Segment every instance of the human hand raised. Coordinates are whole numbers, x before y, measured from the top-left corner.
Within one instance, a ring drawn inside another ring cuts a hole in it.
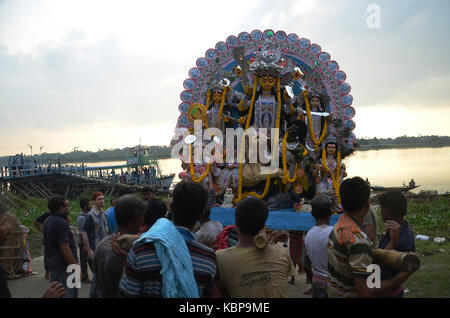
[[[391,239],[394,243],[394,246],[396,246],[399,240],[401,225],[395,221],[391,220],[387,220],[385,223],[386,230],[389,231],[389,235]]]

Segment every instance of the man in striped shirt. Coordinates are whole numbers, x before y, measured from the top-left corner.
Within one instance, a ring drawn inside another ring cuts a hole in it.
[[[334,226],[330,234],[328,242],[328,282],[327,293],[330,298],[351,297],[379,297],[384,295],[405,281],[411,273],[401,272],[390,279],[381,282],[380,288],[368,288],[367,279],[373,272],[367,270],[368,266],[373,262],[371,249],[374,247],[372,242],[362,228],[364,217],[370,209],[370,189],[366,182],[359,177],[355,177],[345,180],[341,185],[340,192],[341,200],[344,212]]]
[[[198,288],[198,293],[200,297],[211,297],[216,277],[216,256],[214,250],[198,242],[195,236],[192,232],[195,225],[202,217],[207,200],[207,194],[205,189],[199,184],[189,181],[183,181],[178,183],[173,192],[173,201],[171,205],[171,210],[173,213],[173,223],[185,241],[189,253],[192,261],[193,272],[194,278]],[[123,275],[119,287],[121,296],[130,298],[137,297],[162,297],[163,278],[160,272],[162,268],[161,263],[153,242],[136,242],[133,246],[128,255]]]

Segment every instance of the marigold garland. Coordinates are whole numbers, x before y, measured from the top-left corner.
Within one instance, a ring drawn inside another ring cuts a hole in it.
[[[211,93],[210,89],[208,89],[207,95],[206,106],[206,110],[209,110]]]
[[[226,95],[227,92],[229,88],[227,85],[223,90],[222,93],[221,100],[221,104],[219,110],[218,119],[217,117],[217,122],[219,122],[222,116],[223,108],[225,103]]]
[[[304,91],[303,94],[307,112],[308,124],[311,138],[314,144],[314,149],[316,153],[319,149],[319,146],[322,142],[325,137],[327,130],[327,120],[325,120],[325,121],[321,136],[320,136],[319,140],[316,139],[313,128],[312,117],[309,102],[307,96],[307,91]]]
[[[252,113],[254,106],[256,91],[257,84],[258,80],[258,78],[255,74],[254,80],[254,84],[253,88],[251,102],[250,100],[249,114],[247,118],[246,125],[245,124],[245,129],[246,131],[249,127],[251,119]]]
[[[242,194],[242,198],[237,201],[238,202],[242,200],[244,198],[248,196],[252,196],[262,199],[267,195],[269,189],[271,177],[271,174],[268,174],[266,180],[266,182],[264,190],[262,194],[259,194],[255,192],[244,192],[246,193]]]
[[[283,181],[291,183],[294,183],[298,177],[298,165],[296,162],[294,176],[290,178],[287,170],[286,151],[286,146],[288,134],[288,132],[286,132],[283,139],[282,148],[282,153],[283,173]],[[305,150],[302,154],[303,158],[305,158],[308,154],[308,149],[301,144],[299,145]]]
[[[340,183],[341,157],[340,152],[338,149],[337,154],[337,160],[336,175],[335,177],[332,171],[331,171],[327,165],[326,158],[326,152],[324,148],[322,151],[322,164],[325,169],[331,176],[333,184],[333,187],[335,191],[335,195],[338,204],[341,204],[340,191]]]
[[[267,195],[270,186],[271,174],[267,175],[265,187],[263,193],[259,194],[255,192],[250,192],[242,193],[242,159],[239,165],[239,171],[238,192],[238,196],[235,200],[235,202],[239,202],[243,199],[248,196],[253,196],[262,199]],[[279,127],[281,112],[281,102],[280,83],[280,79],[278,76],[277,83],[277,91],[278,109],[276,123],[275,146],[272,150],[273,156],[275,155],[274,149],[278,148],[278,139]],[[251,117],[255,102],[256,88],[258,78],[255,74],[254,80],[254,84],[251,102],[250,101],[249,113],[245,127],[245,130],[247,130],[250,124]],[[244,138],[241,144],[241,160],[243,154]]]
[[[192,180],[193,181],[197,183],[199,183],[203,181],[209,174],[211,163],[208,163],[207,166],[206,170],[203,173],[199,178],[196,177],[193,165],[193,159],[192,148],[192,144],[190,144],[190,154],[191,158],[190,163],[190,172]]]

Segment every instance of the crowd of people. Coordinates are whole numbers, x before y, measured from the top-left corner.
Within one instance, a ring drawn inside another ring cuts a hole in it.
[[[69,202],[62,195],[51,198],[48,203],[48,211],[36,220],[36,225],[43,235],[45,269],[51,285],[43,296],[78,298],[78,288],[68,283],[71,273],[66,271],[70,264],[80,265],[81,282],[90,284],[89,297],[116,298],[158,297],[197,298],[221,297],[244,298],[288,298],[288,283],[296,273],[296,267],[307,272],[313,298],[340,297],[403,297],[402,283],[412,274],[386,266],[381,266],[381,287],[369,288],[366,280],[373,273],[366,269],[374,262],[371,250],[376,247],[406,252],[415,252],[414,236],[405,218],[407,207],[406,198],[399,192],[386,192],[379,197],[382,218],[387,230],[375,245],[377,235],[375,214],[370,206],[370,188],[363,179],[356,177],[343,181],[340,190],[343,212],[334,226],[330,226],[330,218],[333,212],[332,203],[327,196],[317,196],[312,202],[312,215],[317,222],[300,240],[302,244],[288,243],[296,249],[303,249],[301,260],[292,259],[292,251],[270,238],[270,231],[264,227],[269,214],[267,204],[258,198],[248,197],[237,205],[235,215],[235,224],[224,228],[222,224],[210,219],[210,205],[207,192],[200,184],[190,181],[182,181],[176,185],[170,205],[154,197],[151,188],[144,188],[139,196],[132,193],[122,193],[118,199],[110,201],[111,207],[104,212],[105,198],[102,192],[94,192],[90,199],[80,199],[80,213],[77,219],[79,236],[77,242],[69,226]],[[11,296],[4,278],[0,284],[1,296]],[[0,245],[8,233],[8,229],[0,225]],[[88,266],[94,275],[89,279]],[[127,239],[130,244],[121,244]]]

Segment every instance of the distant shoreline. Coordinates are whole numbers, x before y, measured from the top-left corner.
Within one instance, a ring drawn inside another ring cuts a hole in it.
[[[407,145],[395,145],[383,144],[381,145],[360,145],[360,148],[356,150],[359,151],[379,150],[388,149],[406,149],[427,148],[441,148],[450,147],[450,145],[425,145],[421,144]],[[105,162],[112,161],[110,162],[120,161],[124,161],[124,159],[97,159],[95,160],[85,161],[94,163],[99,162]],[[156,160],[171,159],[171,158],[172,157],[168,156],[166,157],[161,157]],[[80,163],[78,162],[72,161],[74,162],[65,162],[68,163]]]
[[[450,147],[450,144],[382,144],[374,145],[372,144],[368,145],[360,144],[358,149],[356,151],[382,150],[385,149],[406,149],[429,148],[441,148]],[[122,157],[115,157],[99,158],[97,153],[95,158],[91,158],[93,159],[86,158],[83,160],[78,159],[70,160],[65,160],[62,158],[60,162],[64,165],[69,164],[93,163],[104,162],[124,162],[127,160]],[[8,165],[8,156],[0,157],[0,164],[4,166]],[[159,154],[156,159],[158,160],[171,159],[170,155]],[[54,153],[52,163],[56,163],[56,157]],[[35,155],[34,158],[39,163],[39,157]],[[65,154],[60,154],[63,158]],[[47,162],[47,157],[44,162]]]
[[[398,145],[383,144],[379,145],[360,145],[360,147],[357,151],[379,150],[386,149],[406,149],[425,148],[441,148],[450,147],[450,145],[426,145],[422,144]]]

